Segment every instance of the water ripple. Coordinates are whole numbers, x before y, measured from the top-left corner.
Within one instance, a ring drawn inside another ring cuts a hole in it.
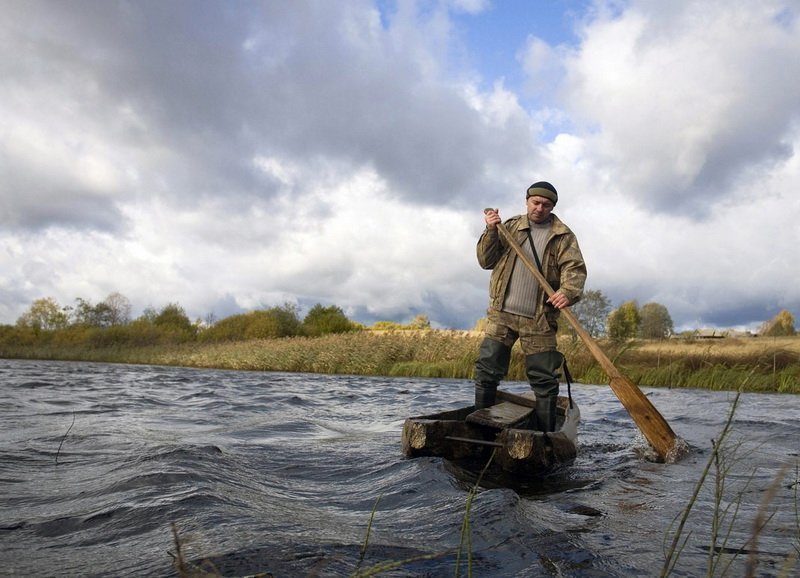
[[[188,560],[231,576],[268,571],[277,576],[350,576],[356,569],[394,560],[407,562],[382,576],[453,576],[458,559],[466,576],[462,530],[480,465],[451,463],[437,458],[405,459],[400,453],[400,431],[405,417],[458,407],[472,398],[471,384],[464,380],[424,380],[226,371],[82,363],[0,360],[3,419],[0,423],[0,567],[10,575],[172,575],[173,523]],[[732,394],[689,390],[653,390],[646,393],[693,450],[677,465],[654,464],[640,457],[646,445],[631,419],[607,387],[575,385],[572,392],[583,413],[576,463],[536,479],[520,480],[489,473],[471,503],[468,534],[473,576],[610,576],[653,575],[663,562],[662,537],[691,494],[729,410]],[[797,467],[798,397],[746,394],[736,415],[735,429],[745,471],[731,471],[729,485],[749,488],[741,496],[742,527],[732,532],[733,540],[745,541],[766,488],[784,466]],[[789,544],[798,542],[791,508],[796,504],[796,479],[791,478],[776,491],[773,516],[760,539],[763,576],[776,575]],[[708,521],[689,521],[692,536],[678,568],[684,576],[704,572],[708,550],[703,550]],[[707,493],[699,497],[698,511],[708,513],[714,497]],[[370,523],[369,546],[363,561],[360,556]],[[506,388],[523,392],[526,385],[511,383]]]

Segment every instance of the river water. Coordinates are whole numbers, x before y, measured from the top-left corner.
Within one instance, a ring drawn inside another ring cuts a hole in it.
[[[385,562],[407,561],[380,576],[581,576],[658,576],[674,519],[688,503],[724,425],[735,395],[727,392],[642,388],[672,427],[691,447],[690,455],[675,465],[648,462],[644,443],[631,419],[607,386],[573,384],[572,394],[582,413],[577,462],[537,480],[515,480],[509,488],[489,479],[470,502],[469,532],[461,532],[474,474],[438,458],[404,459],[399,437],[405,417],[468,405],[473,393],[469,381],[227,371],[85,363],[0,360],[0,576],[174,576],[175,529],[185,561],[230,577],[268,572],[276,577],[347,576]],[[713,476],[699,494],[681,535],[687,538],[672,575],[705,576],[710,559],[718,563],[716,575],[742,576],[749,561],[757,563],[755,576],[797,575],[798,521],[798,442],[800,431],[800,396],[744,393],[736,411],[729,443],[723,445],[723,491],[717,509]],[[716,542],[710,541],[713,512],[725,511]],[[762,517],[767,522],[752,543],[753,525]],[[512,382],[504,385],[508,391],[524,392],[524,383]]]

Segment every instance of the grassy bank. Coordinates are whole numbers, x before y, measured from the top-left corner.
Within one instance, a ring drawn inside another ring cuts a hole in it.
[[[76,360],[248,370],[470,379],[481,336],[470,332],[426,330],[381,332],[365,331],[322,336],[248,340],[223,343],[187,343],[163,346],[89,347],[85,345],[0,345],[0,357],[13,358]],[[636,383],[644,386],[736,390],[743,386],[746,391],[800,393],[800,337],[746,339],[637,341],[625,343],[599,342],[603,349],[621,371]],[[607,377],[581,342],[567,340],[560,342],[575,382],[608,384]],[[512,380],[524,380],[524,361],[519,349],[515,346],[508,378]]]

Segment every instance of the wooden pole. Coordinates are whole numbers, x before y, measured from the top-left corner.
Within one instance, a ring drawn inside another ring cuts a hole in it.
[[[619,371],[569,309],[564,307],[560,312],[569,322],[610,379],[610,387],[633,419],[639,429],[658,455],[661,461],[673,461],[679,458],[678,439],[666,421],[640,389],[628,378]],[[513,249],[521,260],[531,272],[550,298],[555,292],[539,269],[531,260],[516,240],[502,223],[498,223],[497,228],[502,237]]]

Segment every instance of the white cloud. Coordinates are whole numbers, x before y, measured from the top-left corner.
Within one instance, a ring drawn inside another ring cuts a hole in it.
[[[422,312],[444,326],[471,327],[487,305],[488,273],[477,266],[474,251],[485,205],[498,206],[505,217],[523,211],[525,189],[533,180],[550,179],[561,191],[557,213],[577,232],[588,262],[591,287],[606,291],[615,302],[632,299],[665,303],[678,323],[753,324],[786,307],[800,315],[800,293],[793,272],[797,244],[800,126],[800,47],[796,9],[789,2],[599,2],[581,18],[580,44],[551,46],[533,36],[511,51],[530,80],[526,94],[517,94],[499,77],[479,85],[462,55],[482,48],[467,45],[449,17],[480,18],[489,2],[397,3],[395,13],[383,14],[368,0],[334,3],[54,2],[5,2],[0,9],[0,64],[5,72],[0,97],[0,322],[12,323],[37,297],[52,296],[65,305],[77,297],[97,301],[118,290],[139,310],[178,301],[192,317],[221,316],[265,305],[333,303],[365,321],[409,319]]]
[[[797,17],[780,19],[785,2],[697,2],[665,3],[635,1],[620,15],[604,15],[588,23],[582,31],[583,43],[566,61],[568,75],[564,89],[568,110],[584,121],[595,158],[616,174],[616,184],[627,196],[651,210],[669,212],[677,208],[689,209],[700,196],[706,200],[694,213],[699,218],[706,217],[706,208],[730,192],[754,164],[779,163],[793,153],[784,143],[790,125],[798,119],[797,96],[800,91],[800,43]]]
[[[448,0],[447,2],[454,10],[471,14],[478,14],[489,8],[491,5],[491,0]]]
[[[789,261],[796,260],[797,225],[800,209],[791,192],[798,186],[797,154],[800,117],[800,48],[797,11],[787,2],[691,2],[667,3],[633,1],[618,10],[609,3],[598,3],[594,16],[584,20],[579,47],[550,47],[536,39],[529,41],[522,59],[534,85],[541,75],[557,80],[559,69],[565,73],[558,91],[563,115],[573,123],[547,146],[551,171],[577,204],[558,205],[578,233],[589,264],[589,284],[610,293],[616,304],[632,298],[666,303],[680,323],[757,325],[784,307],[797,309],[800,300]]]

